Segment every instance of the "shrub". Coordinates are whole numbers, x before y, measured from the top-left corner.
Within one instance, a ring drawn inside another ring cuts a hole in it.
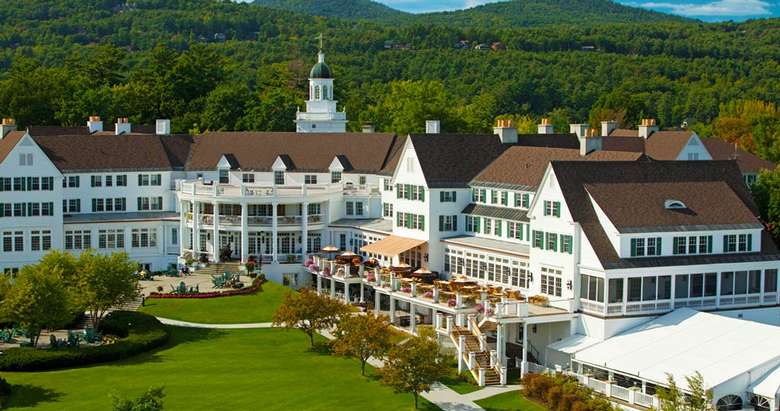
[[[216,291],[199,293],[171,293],[151,292],[147,298],[154,299],[200,299],[235,296],[253,294],[262,291],[262,284],[264,281],[264,277],[262,274],[260,277],[254,278],[251,286],[249,287],[224,291]]]
[[[2,408],[6,400],[7,400],[11,393],[11,386],[4,378],[0,377],[0,408]]]
[[[36,349],[29,347],[12,348],[5,350],[4,355],[0,356],[0,371],[37,371],[114,361],[134,356],[165,344],[168,340],[169,334],[166,328],[153,316],[137,312],[115,311],[108,314],[101,323],[100,331],[104,334],[110,334],[122,337],[114,343],[97,346],[82,346],[78,348],[46,349]]]
[[[577,380],[572,377],[558,374],[554,375],[544,374],[527,374],[522,378],[523,394],[528,397],[544,403],[552,411],[611,411],[615,409],[608,400],[594,394],[592,390],[579,384]]]

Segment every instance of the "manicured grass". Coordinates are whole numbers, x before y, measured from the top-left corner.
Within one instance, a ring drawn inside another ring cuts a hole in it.
[[[254,410],[410,410],[413,406],[413,396],[406,394],[394,394],[392,390],[380,384],[373,375],[361,377],[359,361],[309,351],[307,338],[300,331],[273,329],[239,330],[211,330],[172,328],[171,341],[166,347],[128,360],[90,367],[35,373],[1,373],[12,385],[13,393],[7,403],[8,409],[103,411],[111,408],[111,392],[123,397],[136,397],[150,387],[161,385],[165,387],[165,410]],[[421,399],[421,410],[439,409]]]
[[[440,380],[440,382],[459,394],[467,394],[482,389],[474,380],[469,371],[466,371],[459,376],[457,369],[457,361],[454,357],[450,357],[448,364],[448,375]]]
[[[263,291],[250,295],[201,299],[147,299],[144,306],[139,310],[156,316],[178,320],[200,323],[218,324],[271,322],[273,313],[280,304],[284,293],[291,289],[274,282],[269,281],[263,284]]]
[[[530,400],[522,396],[519,391],[513,391],[476,401],[476,403],[487,411],[513,411],[517,410],[528,411],[548,411],[547,408],[540,404]]]

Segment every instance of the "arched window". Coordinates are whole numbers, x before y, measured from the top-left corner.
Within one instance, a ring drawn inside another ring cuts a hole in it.
[[[324,85],[322,95],[323,93],[323,99],[328,99],[329,97],[328,90],[329,92],[328,87],[327,85]]]
[[[742,410],[743,406],[742,398],[736,395],[727,395],[717,400],[716,407],[717,411],[737,411]]]
[[[319,100],[320,98],[320,88],[319,86],[315,86],[314,91],[314,98],[315,100]]]
[[[769,399],[762,396],[756,395],[755,394],[751,396],[750,402],[753,407],[756,411],[771,411],[771,407]]]

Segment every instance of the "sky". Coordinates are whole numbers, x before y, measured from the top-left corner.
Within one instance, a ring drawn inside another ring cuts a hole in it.
[[[752,18],[780,17],[780,0],[617,0],[618,2],[632,6],[641,7],[707,21],[721,21],[728,20],[741,21]],[[432,11],[454,10],[473,7],[497,0],[376,0],[389,6],[397,9],[416,13]]]

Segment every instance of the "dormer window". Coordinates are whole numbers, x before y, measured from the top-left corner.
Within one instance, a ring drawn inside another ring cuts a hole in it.
[[[339,171],[332,171],[331,174],[331,183],[337,183],[341,182],[342,177],[342,173]]]
[[[687,207],[682,201],[678,200],[670,199],[666,199],[664,205],[665,209],[686,209]]]
[[[277,185],[284,185],[285,181],[285,172],[283,171],[274,171],[274,184]]]
[[[219,183],[222,184],[228,184],[229,182],[229,170],[227,169],[220,169],[219,172]]]

